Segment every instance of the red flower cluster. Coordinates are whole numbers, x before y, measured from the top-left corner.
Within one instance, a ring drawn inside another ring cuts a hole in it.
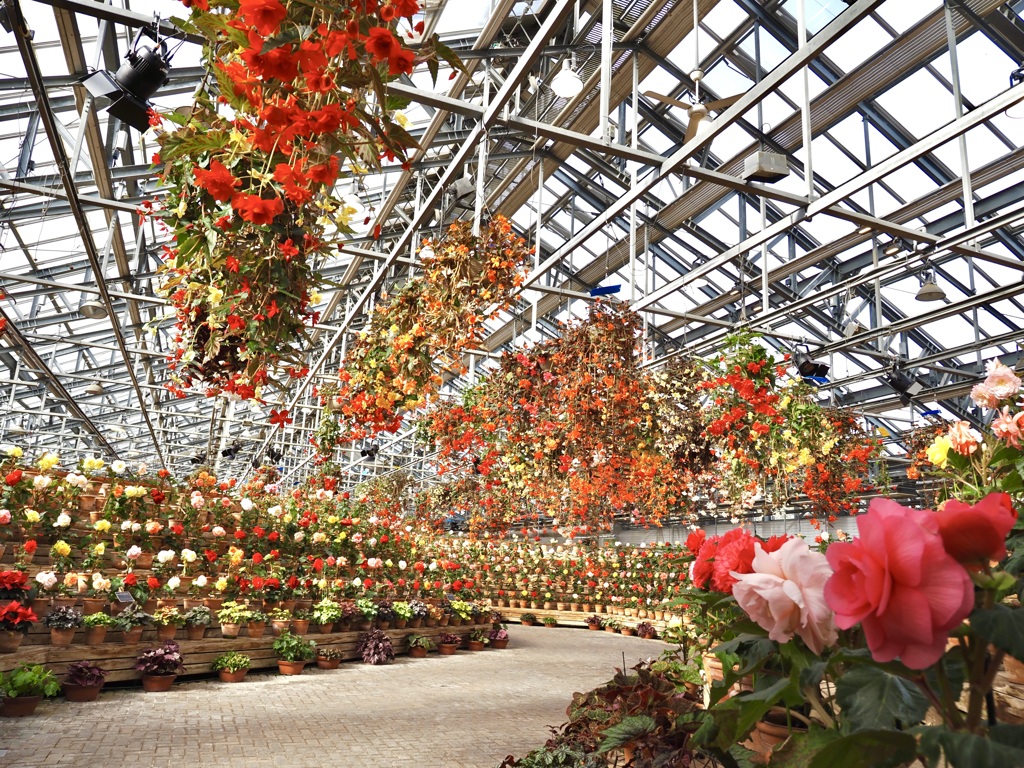
[[[38,617],[31,608],[16,601],[11,601],[7,605],[0,607],[0,628],[9,631],[14,631],[27,632],[30,624],[38,621]]]

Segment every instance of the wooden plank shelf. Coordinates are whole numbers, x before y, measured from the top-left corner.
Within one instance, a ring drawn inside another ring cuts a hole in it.
[[[146,629],[139,644],[123,644],[120,632],[109,632],[104,643],[90,646],[79,642],[64,648],[48,645],[23,645],[13,654],[0,654],[0,672],[6,672],[23,662],[43,664],[61,676],[70,662],[90,660],[110,671],[108,682],[137,681],[140,677],[134,669],[136,656],[144,649],[160,645],[155,630]],[[182,678],[213,674],[212,662],[219,656],[229,651],[238,651],[250,656],[252,669],[276,668],[276,658],[272,649],[274,636],[269,626],[261,638],[246,637],[244,628],[239,638],[223,638],[217,628],[208,630],[206,639],[193,641],[175,638],[181,647],[187,671]],[[385,630],[392,640],[396,655],[408,652],[407,638],[413,634],[421,634],[436,641],[440,634],[448,632],[465,638],[473,629],[490,630],[489,623],[454,627],[428,627]],[[310,632],[301,636],[314,641],[318,648],[332,648],[341,652],[344,661],[360,658],[356,650],[361,630],[326,633]],[[83,638],[84,634],[80,629],[75,638]],[[178,634],[182,639],[185,633],[182,629]]]

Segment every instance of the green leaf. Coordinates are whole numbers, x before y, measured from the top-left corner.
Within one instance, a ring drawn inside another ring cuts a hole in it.
[[[916,685],[902,678],[873,666],[863,666],[851,670],[837,680],[836,689],[837,701],[853,731],[895,728],[898,722],[906,727],[921,722],[929,706],[928,700]]]
[[[934,727],[915,729],[920,738],[920,750],[930,768],[941,766],[943,757],[948,768],[1008,768],[1024,766],[1024,750],[1021,746],[1024,736],[1019,731],[1019,727],[998,726],[992,730],[991,738],[963,732],[953,732],[941,727]]]
[[[1018,659],[1024,659],[1024,610],[1018,609],[1013,609],[1003,605],[998,605],[993,608],[976,611],[970,618],[971,627],[985,640]]]
[[[819,752],[840,737],[839,731],[813,727],[805,733],[797,733],[792,735],[782,744],[772,752],[770,765],[774,768],[806,768]]]
[[[436,33],[432,41],[434,50],[437,56],[442,59],[453,68],[463,73],[469,75],[468,71],[463,63],[451,48],[442,43]]]
[[[657,722],[648,715],[638,715],[624,718],[620,723],[607,729],[597,753],[602,754],[626,745],[652,733],[657,729]]]
[[[912,761],[916,754],[916,740],[910,733],[886,730],[860,731],[833,741],[822,748],[807,764],[808,768],[861,768],[866,765],[875,768],[892,768]],[[773,754],[772,766],[778,765]]]

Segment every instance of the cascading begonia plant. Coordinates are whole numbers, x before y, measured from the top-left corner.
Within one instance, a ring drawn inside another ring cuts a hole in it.
[[[487,322],[509,307],[512,293],[524,280],[523,268],[533,251],[513,230],[508,219],[496,215],[474,236],[472,222],[454,221],[441,239],[425,240],[420,254],[423,274],[412,278],[393,296],[384,296],[374,309],[369,325],[349,348],[339,374],[340,384],[325,391],[321,396],[340,405],[338,416],[325,409],[315,442],[321,455],[329,457],[334,445],[398,430],[405,413],[429,402],[442,383],[442,373],[459,374],[466,371],[462,356],[480,342]]]
[[[169,131],[158,116],[160,152],[168,194],[159,211],[174,240],[165,250],[163,293],[170,298],[177,320],[171,389],[180,395],[193,381],[249,399],[286,372],[302,376],[301,353],[306,331],[317,319],[317,262],[331,255],[335,239],[349,233],[355,209],[336,197],[333,189],[341,174],[359,174],[379,167],[382,161],[404,161],[406,151],[416,145],[395,110],[403,103],[388,96],[386,82],[411,71],[417,62],[428,61],[436,78],[438,55],[458,67],[457,59],[434,38],[411,51],[397,33],[399,20],[411,27],[420,8],[416,0],[354,0],[328,4],[298,0],[205,0],[187,3],[193,11],[182,29],[205,37],[204,60],[210,72],[189,114],[168,114]]]

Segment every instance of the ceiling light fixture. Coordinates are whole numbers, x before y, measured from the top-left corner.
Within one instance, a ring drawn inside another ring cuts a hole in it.
[[[198,452],[189,459],[190,464],[195,465],[201,465],[207,462],[207,454],[204,452]]]
[[[883,251],[884,255],[889,256],[895,255],[907,249],[906,245],[902,239],[896,238],[885,247]]]
[[[221,451],[221,456],[228,459],[233,459],[240,451],[242,447],[240,441],[236,440],[231,445]]]
[[[275,464],[281,461],[283,457],[283,453],[280,451],[271,447],[267,449],[266,456],[271,462]]]
[[[108,315],[107,309],[104,303],[96,299],[92,298],[84,301],[80,304],[79,311],[83,316],[89,319],[97,320],[106,318]]]
[[[555,95],[564,99],[570,99],[579,95],[583,89],[583,81],[573,68],[569,60],[563,60],[561,69],[559,70],[551,81],[550,86]]]
[[[86,394],[91,395],[102,395],[104,392],[104,387],[102,383],[97,381],[89,384],[85,389]]]
[[[923,385],[898,367],[895,366],[883,377],[887,384],[899,394],[901,403],[906,406],[910,404],[913,398],[920,394],[924,389]]]
[[[1018,102],[1006,109],[1004,113],[1008,118],[1015,119],[1024,119],[1024,102]],[[1010,85],[1011,89],[1024,82],[1024,66],[1021,66],[1012,72],[1009,77]]]
[[[919,301],[925,302],[936,301],[944,301],[947,297],[945,291],[937,283],[931,270],[925,270],[920,276],[921,286],[915,297]]]
[[[95,100],[97,109],[105,109],[113,116],[142,133],[149,128],[149,114],[152,104],[147,100],[169,81],[170,63],[174,51],[168,51],[166,38],[161,41],[158,31],[150,27],[143,27],[137,33],[123,63],[113,77],[106,70],[99,70],[85,76],[81,81]],[[143,35],[153,40],[157,47],[139,44]]]
[[[801,377],[808,378],[825,378],[830,370],[830,366],[825,362],[812,359],[806,345],[800,345],[794,353],[794,364]]]

